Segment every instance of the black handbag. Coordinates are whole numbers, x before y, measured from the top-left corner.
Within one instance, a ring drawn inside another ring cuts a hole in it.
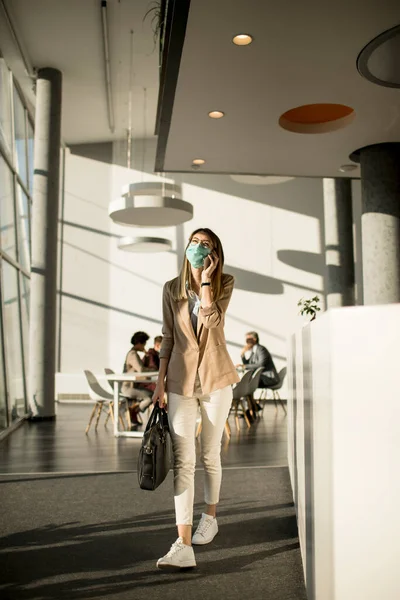
[[[142,443],[138,459],[138,480],[140,488],[146,490],[155,490],[165,479],[170,469],[171,463],[171,445],[167,414],[164,408],[160,408],[158,402],[154,406],[143,435]]]

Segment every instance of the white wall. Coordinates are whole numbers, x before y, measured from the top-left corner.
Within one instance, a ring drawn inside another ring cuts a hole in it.
[[[400,529],[398,502],[400,491],[398,468],[400,456],[400,406],[399,402],[400,374],[398,367],[398,333],[400,326],[400,304],[376,306],[350,307],[331,310],[292,336],[289,366],[290,388],[288,403],[288,445],[289,467],[298,521],[299,533],[308,597],[318,600],[374,600],[379,597],[389,600],[400,598],[400,576],[397,545]]]
[[[100,162],[72,156],[67,153],[66,166],[64,220],[69,225],[64,224],[62,265],[63,263],[62,282],[61,350],[61,371],[67,373],[82,372],[83,368],[95,370],[107,365],[109,361],[110,311],[98,305],[110,306],[110,248],[114,240],[105,235],[101,235],[75,226],[93,228],[108,233],[110,228],[107,206],[110,195],[111,179],[110,169]]]
[[[226,336],[233,361],[237,363],[247,330],[259,331],[261,343],[270,349],[278,369],[286,365],[287,338],[304,319],[298,316],[297,300],[319,294],[324,309],[323,218],[322,183],[319,179],[296,179],[276,185],[258,186],[236,183],[228,175],[172,174],[166,180],[182,184],[183,198],[194,205],[194,218],[180,227],[151,229],[128,228],[115,225],[108,216],[108,202],[120,195],[122,186],[131,182],[160,178],[150,172],[154,161],[154,145],[151,140],[146,147],[145,172],[121,166],[125,163],[123,147],[114,143],[113,163],[102,161],[98,151],[95,160],[67,152],[66,162],[65,213],[64,224],[61,349],[61,372],[66,373],[81,373],[84,368],[100,373],[107,366],[117,370],[121,369],[131,336],[137,330],[145,330],[152,337],[161,333],[161,294],[163,283],[177,275],[182,259],[182,250],[191,231],[200,226],[211,228],[221,237],[225,252],[225,271],[236,276],[236,286],[226,320]],[[117,249],[117,236],[146,234],[170,238],[173,244],[172,252],[158,254],[132,254]],[[142,165],[142,149],[138,143],[133,154],[133,166]]]

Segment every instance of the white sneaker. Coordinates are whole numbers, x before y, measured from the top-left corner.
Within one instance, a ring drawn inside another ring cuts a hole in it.
[[[192,543],[198,545],[204,545],[210,543],[214,538],[218,532],[218,527],[216,518],[213,517],[202,512],[202,516],[199,524],[192,538]]]
[[[177,570],[185,568],[196,567],[196,562],[194,552],[192,546],[185,545],[182,538],[178,536],[178,539],[173,543],[169,552],[157,561],[157,567],[161,569]]]

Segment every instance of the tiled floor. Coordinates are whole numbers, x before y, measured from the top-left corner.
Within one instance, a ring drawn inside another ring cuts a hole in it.
[[[103,416],[96,434],[93,428],[85,436],[85,429],[91,410],[91,404],[85,405],[63,403],[57,405],[57,417],[56,422],[28,423],[24,424],[0,444],[0,473],[83,472],[98,472],[136,470],[137,458],[141,440],[132,438],[114,438],[111,423],[105,429]],[[261,417],[248,429],[242,420],[240,432],[236,430],[234,419],[230,418],[232,434],[229,442],[224,434],[222,445],[222,459],[224,467],[287,466],[286,425],[286,417],[281,407],[276,411],[274,405],[267,404]]]

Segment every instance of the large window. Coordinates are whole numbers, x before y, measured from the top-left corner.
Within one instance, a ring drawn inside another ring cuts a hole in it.
[[[2,252],[6,254],[13,259],[17,259],[16,240],[16,230],[14,204],[13,175],[4,159],[0,155],[0,216],[1,238],[0,242]]]
[[[27,139],[25,123],[26,125],[26,113],[18,92],[14,86],[13,91],[14,113],[14,137],[15,159],[15,163],[17,171],[26,187],[28,186],[27,152]]]
[[[0,142],[4,151],[11,157],[12,153],[12,139],[11,102],[11,93],[10,95],[11,86],[10,82],[11,78],[10,72],[5,64],[4,60],[0,57]]]
[[[34,132],[33,128],[30,122],[28,121],[27,133],[28,155],[28,185],[29,193],[32,194],[33,190],[33,175],[34,167],[33,162]]]
[[[30,262],[30,202],[28,197],[20,185],[17,185],[16,192],[16,197],[18,229],[18,255],[20,264],[27,270],[29,270]]]
[[[28,360],[29,336],[29,319],[30,297],[30,279],[21,273],[20,278],[20,285],[21,311],[22,333],[24,356],[25,371],[27,374]]]
[[[8,419],[7,411],[6,390],[5,380],[4,365],[4,360],[3,345],[2,343],[4,338],[3,334],[3,330],[1,318],[0,319],[0,431],[7,427]]]
[[[24,416],[27,411],[26,385],[29,327],[30,267],[31,245],[30,226],[33,174],[33,126],[25,105],[11,74],[2,58],[0,56],[0,431],[17,419]]]
[[[4,284],[3,301],[3,311],[5,342],[5,351],[7,371],[8,395],[9,407],[8,405],[10,419],[13,420],[25,414],[24,372],[23,365],[21,341],[21,329],[19,307],[19,297],[18,270],[5,261],[2,261],[2,283]]]

